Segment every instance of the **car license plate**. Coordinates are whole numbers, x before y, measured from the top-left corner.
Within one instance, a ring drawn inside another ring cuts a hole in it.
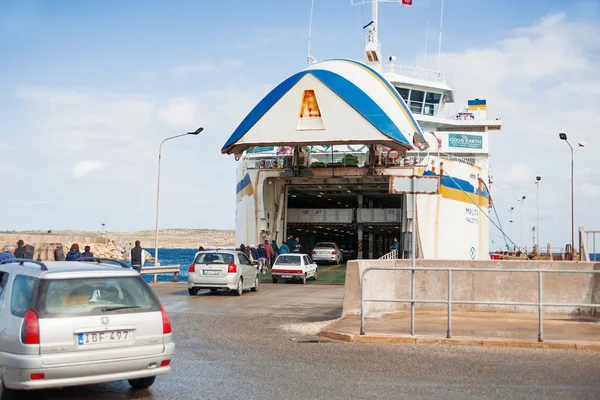
[[[78,345],[86,345],[107,343],[118,342],[123,342],[130,341],[132,334],[130,330],[124,330],[120,331],[93,332],[85,333],[78,333]]]
[[[284,279],[288,279],[292,278],[292,275],[282,275],[281,278]]]
[[[219,273],[219,271],[215,270],[203,270],[203,275],[218,275]]]

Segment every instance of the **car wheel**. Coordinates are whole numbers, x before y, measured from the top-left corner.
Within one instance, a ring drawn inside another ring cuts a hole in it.
[[[272,281],[273,283],[277,283],[278,282],[278,278],[274,277],[272,277]]]
[[[306,284],[307,282],[307,274],[305,273],[302,278],[302,284]]]
[[[243,292],[243,280],[241,277],[238,281],[237,288],[235,292],[236,296],[241,296]]]
[[[0,400],[6,400],[13,399],[17,396],[14,390],[9,389],[6,387],[2,378],[0,378]]]
[[[313,276],[313,280],[316,281],[318,278],[318,269],[316,269]]]
[[[255,279],[255,284],[253,288],[251,288],[252,293],[253,292],[257,292],[259,289],[259,276],[257,275]]]
[[[198,288],[190,288],[188,289],[189,295],[194,296],[198,294]]]
[[[156,377],[152,375],[152,377],[133,379],[128,380],[129,384],[135,389],[146,389],[150,387],[155,381]]]

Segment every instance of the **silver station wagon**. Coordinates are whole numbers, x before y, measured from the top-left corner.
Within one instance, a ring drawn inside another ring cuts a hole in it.
[[[209,289],[213,291],[220,289],[225,289],[233,291],[238,296],[242,295],[244,289],[250,289],[254,292],[259,291],[259,272],[256,265],[253,265],[249,259],[244,253],[236,251],[207,251],[198,253],[188,270],[188,290],[190,295],[197,295],[200,289]]]
[[[24,390],[71,386],[125,380],[135,389],[144,389],[153,384],[155,376],[170,373],[170,363],[174,352],[171,325],[168,317],[155,294],[135,270],[100,262],[53,262],[43,263],[30,260],[10,259],[0,263],[0,364],[1,370],[0,399],[16,390]]]

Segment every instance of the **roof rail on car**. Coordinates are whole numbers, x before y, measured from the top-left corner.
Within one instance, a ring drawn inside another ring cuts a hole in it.
[[[3,260],[0,264],[6,264],[17,263],[20,265],[24,265],[24,263],[32,263],[37,265],[40,266],[41,270],[44,271],[48,271],[47,267],[43,262],[30,259],[18,258],[10,258],[12,259]]]
[[[129,265],[121,261],[113,259],[108,258],[88,257],[82,257],[77,260],[79,262],[94,262],[99,264],[102,263],[111,263],[109,262],[115,263],[124,268],[131,268]]]

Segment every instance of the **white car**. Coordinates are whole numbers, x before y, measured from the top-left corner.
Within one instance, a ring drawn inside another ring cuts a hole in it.
[[[301,280],[304,285],[309,277],[314,280],[317,280],[318,273],[318,269],[317,265],[308,255],[300,253],[286,253],[278,256],[273,266],[271,271],[273,283],[277,283],[279,279],[288,279]]]
[[[343,253],[340,249],[337,244],[330,242],[321,242],[317,243],[312,252],[312,259],[317,262],[327,262],[331,263],[340,264],[343,262]]]
[[[205,251],[197,254],[193,262],[189,267],[188,272],[188,290],[190,295],[197,295],[200,289],[209,289],[214,292],[220,289],[227,289],[235,292],[236,295],[241,296],[244,289],[249,289],[254,292],[258,291],[259,287],[259,272],[257,266],[253,264],[244,253],[237,251]]]
[[[0,341],[0,399],[10,395],[13,390],[27,390],[74,386],[122,380],[128,380],[133,389],[144,389],[153,384],[156,376],[169,373],[175,346],[172,340],[172,329],[168,316],[154,293],[138,273],[129,267],[116,267],[102,261],[84,262],[39,262],[31,260],[9,259],[0,263],[0,325],[2,329]]]

